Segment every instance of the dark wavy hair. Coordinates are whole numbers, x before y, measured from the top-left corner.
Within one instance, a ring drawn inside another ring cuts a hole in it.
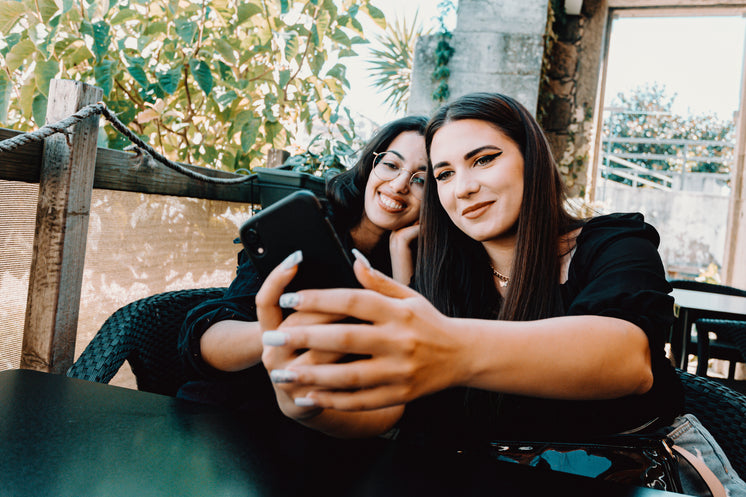
[[[560,301],[558,286],[560,266],[559,239],[562,234],[582,225],[582,221],[571,215],[566,209],[566,194],[564,185],[542,129],[531,114],[519,103],[510,97],[496,93],[472,93],[459,98],[437,110],[428,124],[425,135],[428,157],[435,133],[449,122],[468,119],[483,121],[502,132],[518,145],[524,160],[524,181],[523,200],[516,225],[517,243],[510,284],[504,301],[497,291],[490,268],[488,256],[481,243],[470,238],[453,224],[440,203],[430,161],[420,220],[421,225],[414,285],[442,312],[451,316],[513,320],[529,320],[549,317],[556,314]]]
[[[394,139],[404,132],[413,131],[424,136],[428,119],[424,116],[408,116],[388,123],[380,128],[361,151],[356,164],[348,170],[333,177],[326,184],[326,195],[331,207],[335,226],[339,232],[348,231],[357,225],[361,220],[364,208],[364,196],[366,184],[373,167],[374,153],[386,151]]]

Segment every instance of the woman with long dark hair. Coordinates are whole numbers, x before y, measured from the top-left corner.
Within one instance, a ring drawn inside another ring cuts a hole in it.
[[[664,351],[665,337],[673,320],[673,301],[657,249],[660,236],[639,214],[613,214],[580,220],[568,211],[562,181],[541,128],[526,109],[508,96],[489,93],[468,94],[441,108],[429,122],[425,137],[430,162],[422,212],[415,286],[420,294],[381,275],[359,253],[354,269],[365,290],[310,290],[281,295],[297,269],[292,260],[272,272],[257,296],[258,314],[264,333],[263,363],[271,373],[279,403],[286,415],[316,429],[340,436],[378,435],[394,428],[401,438],[459,446],[491,440],[581,440],[621,433],[675,433],[680,442],[682,432],[703,434],[689,447],[713,456],[706,460],[733,493],[745,488],[716,445],[708,442],[705,429],[692,416],[680,417],[684,392]],[[294,358],[289,352],[297,349],[362,355],[359,360],[342,364]],[[293,322],[282,322],[278,306],[296,309]],[[341,315],[360,319],[361,323],[330,323]],[[317,324],[319,314],[329,314],[328,324]],[[316,322],[303,321],[304,313]]]
[[[330,179],[326,187],[327,209],[336,231],[347,249],[355,248],[369,257],[377,269],[408,284],[413,272],[412,242],[417,236],[420,205],[427,162],[423,137],[427,118],[420,116],[408,116],[382,126],[360,153],[357,163],[351,168]],[[262,349],[260,328],[256,320],[254,298],[262,282],[243,250],[239,254],[237,276],[221,298],[204,302],[190,311],[182,328],[179,343],[179,348],[189,376],[196,381],[188,383],[180,392],[180,396],[196,400],[214,400],[224,403],[242,404],[247,398],[246,392],[241,392],[233,384],[245,385],[248,380],[259,383],[266,374],[262,368],[250,368],[260,362]]]

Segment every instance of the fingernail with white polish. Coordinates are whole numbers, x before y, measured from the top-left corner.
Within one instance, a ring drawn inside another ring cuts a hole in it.
[[[293,308],[297,306],[300,302],[301,298],[299,294],[293,293],[286,293],[281,296],[279,300],[279,306],[283,308]]]
[[[262,341],[263,345],[270,346],[283,346],[287,343],[288,337],[287,333],[282,332],[278,331],[267,331],[262,334]]]
[[[285,258],[281,264],[282,269],[290,269],[298,264],[303,261],[302,251],[297,250]]]
[[[296,381],[298,377],[297,373],[287,370],[283,370],[279,369],[277,370],[272,370],[270,373],[271,382],[276,383],[290,383]]]
[[[307,397],[299,397],[294,399],[294,402],[296,406],[301,407],[315,407],[317,406],[316,402],[312,399]]]
[[[367,258],[357,249],[353,248],[352,252],[356,259],[362,262],[365,268],[369,270],[371,269],[371,265]]]

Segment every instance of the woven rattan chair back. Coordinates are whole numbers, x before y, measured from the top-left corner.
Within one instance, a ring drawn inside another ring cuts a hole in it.
[[[746,396],[724,386],[713,380],[678,370],[677,371],[685,389],[685,412],[694,414],[711,433],[727,455],[737,473],[741,476],[746,475]]]
[[[68,376],[107,384],[127,359],[131,367],[139,390],[168,395],[174,395],[186,379],[183,366],[177,350],[177,342],[180,329],[188,311],[203,301],[221,296],[226,288],[210,288],[173,291],[158,294],[135,301],[115,311],[106,321],[68,372]]]

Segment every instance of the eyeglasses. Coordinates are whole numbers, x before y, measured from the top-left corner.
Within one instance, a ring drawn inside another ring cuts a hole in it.
[[[378,153],[374,153],[373,170],[374,174],[380,179],[386,181],[391,181],[397,178],[403,171],[409,174],[409,189],[416,197],[421,198],[424,192],[426,173],[425,171],[413,171],[403,168],[403,159],[397,154],[390,151],[385,151]]]

